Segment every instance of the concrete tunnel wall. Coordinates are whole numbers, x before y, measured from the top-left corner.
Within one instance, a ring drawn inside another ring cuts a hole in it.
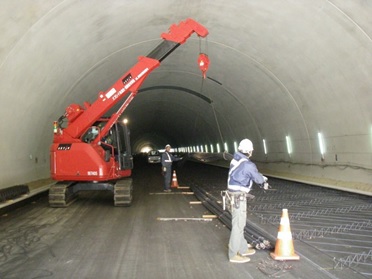
[[[135,63],[138,56],[148,54],[160,41],[160,34],[167,31],[170,25],[190,17],[207,27],[210,33],[207,42],[201,41],[194,35],[173,53],[146,80],[137,96],[124,114],[130,121],[133,145],[137,153],[144,144],[162,149],[167,142],[175,147],[210,144],[225,141],[230,145],[248,136],[255,144],[254,159],[266,174],[364,192],[368,194],[372,193],[372,91],[372,1],[319,1],[202,1],[198,0],[176,1],[163,0],[154,2],[142,1],[43,1],[9,0],[0,2],[0,107],[2,139],[0,144],[1,188],[49,177],[49,147],[52,140],[52,124],[70,103],[92,102]],[[208,78],[203,81],[196,63],[200,45],[211,61]],[[320,156],[317,133],[322,132],[326,146],[323,161]],[[290,136],[293,152],[289,157],[286,145],[286,136]],[[262,139],[267,142],[268,154],[263,153]]]

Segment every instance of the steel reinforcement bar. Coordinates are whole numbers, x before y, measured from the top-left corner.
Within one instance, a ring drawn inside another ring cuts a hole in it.
[[[320,216],[327,215],[333,213],[341,213],[343,214],[353,212],[357,212],[365,210],[372,208],[372,204],[368,204],[364,205],[359,205],[340,208],[326,208],[304,212],[292,213],[290,217],[289,216],[290,221],[294,220],[298,220],[303,218]],[[261,213],[259,216],[262,224],[269,223],[277,223],[279,222],[281,217],[279,216],[274,216],[264,217]]]

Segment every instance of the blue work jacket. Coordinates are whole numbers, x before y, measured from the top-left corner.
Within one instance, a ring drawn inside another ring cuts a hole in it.
[[[178,161],[182,159],[183,158],[177,158],[172,155],[172,154],[165,151],[162,155],[161,162],[162,166],[167,168],[167,169],[171,167],[172,166],[172,162],[174,161]]]
[[[240,152],[236,152],[230,164],[228,179],[228,190],[233,191],[242,191],[248,193],[252,187],[254,182],[261,185],[265,182],[262,174],[258,172],[256,165],[246,156]]]

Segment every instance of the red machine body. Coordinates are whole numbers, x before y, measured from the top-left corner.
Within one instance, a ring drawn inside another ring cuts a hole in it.
[[[119,118],[136,95],[137,91],[150,73],[160,65],[161,61],[182,44],[195,32],[200,37],[205,37],[209,34],[207,29],[192,19],[188,19],[176,25],[172,25],[168,32],[161,35],[163,41],[151,52],[146,56],[139,57],[137,63],[104,92],[100,92],[97,99],[91,104],[85,102],[83,107],[77,104],[72,104],[66,108],[65,113],[53,126],[54,134],[54,139],[50,149],[50,172],[53,179],[62,182],[50,190],[49,199],[51,206],[66,206],[66,200],[79,190],[95,190],[106,189],[111,190],[115,193],[115,186],[120,179],[131,176],[131,171],[133,164],[130,148],[128,127],[118,122]],[[120,105],[119,109],[109,117],[104,116],[111,109]]]

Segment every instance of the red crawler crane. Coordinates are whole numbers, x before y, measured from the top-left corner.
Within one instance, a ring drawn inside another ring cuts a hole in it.
[[[192,19],[188,19],[177,24],[173,24],[167,33],[161,35],[163,41],[146,56],[139,57],[138,62],[109,88],[104,92],[100,92],[96,101],[92,104],[84,103],[84,107],[77,104],[72,104],[66,108],[64,115],[54,122],[54,139],[50,149],[50,164],[51,177],[58,182],[49,189],[49,204],[53,207],[66,207],[80,190],[109,190],[113,192],[115,206],[130,206],[132,199],[132,182],[130,178],[133,165],[129,139],[129,132],[126,126],[121,124],[118,119],[136,95],[139,88],[151,72],[158,67],[163,60],[190,37],[194,32],[200,37],[205,37],[209,34],[206,28]],[[122,102],[120,108],[108,118],[103,116],[118,103]]]

